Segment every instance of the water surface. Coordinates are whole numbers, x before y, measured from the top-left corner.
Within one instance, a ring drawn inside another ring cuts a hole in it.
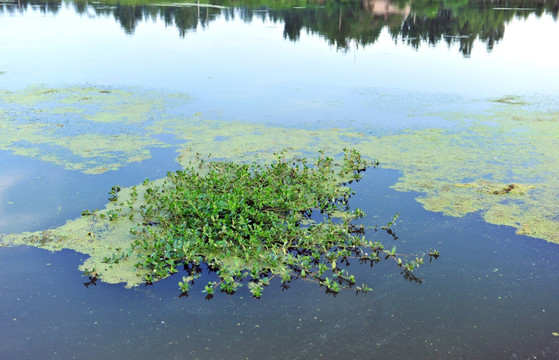
[[[3,2],[0,6],[0,136],[0,234],[53,228],[79,216],[83,209],[103,208],[112,185],[130,186],[178,168],[176,149],[197,139],[184,140],[185,123],[249,124],[317,132],[318,144],[323,130],[338,129],[382,137],[438,128],[460,132],[494,110],[496,99],[510,113],[507,102],[524,102],[523,111],[542,111],[549,114],[549,144],[559,137],[556,121],[559,95],[558,2],[445,2],[435,5],[425,2],[288,3],[215,3],[205,6],[138,3],[40,2]],[[152,286],[131,289],[99,282],[86,286],[77,268],[87,256],[67,250],[55,253],[28,247],[0,247],[0,338],[0,358],[78,359],[289,358],[521,359],[559,357],[559,308],[559,247],[540,239],[518,235],[512,227],[487,224],[478,211],[457,218],[426,210],[414,199],[422,194],[391,189],[403,173],[382,168],[368,171],[364,180],[353,187],[356,192],[351,204],[367,211],[366,225],[384,224],[398,211],[401,215],[396,227],[398,251],[408,253],[436,248],[444,255],[438,260],[419,269],[424,285],[407,283],[388,262],[372,269],[355,267],[356,276],[375,288],[367,297],[346,293],[333,297],[303,280],[293,283],[290,290],[282,292],[278,283],[271,283],[261,300],[251,299],[246,288],[233,297],[222,294],[207,302],[196,286],[188,298],[180,298],[175,276]],[[59,102],[31,101],[35,89],[87,97],[107,91],[133,94],[122,103],[95,100]],[[95,158],[67,141],[84,133],[118,137],[114,143],[135,145],[99,152]],[[229,138],[221,133],[207,147],[216,149]],[[551,157],[534,157],[534,163],[553,164]],[[170,131],[157,131],[165,119]],[[7,138],[17,127],[19,139]],[[393,239],[371,232],[389,244]]]

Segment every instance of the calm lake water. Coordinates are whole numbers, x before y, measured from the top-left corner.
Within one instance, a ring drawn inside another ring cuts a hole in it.
[[[99,120],[97,129],[68,125],[74,120],[64,112],[50,112],[71,136],[96,131],[107,135],[139,135],[157,119],[199,114],[205,119],[301,129],[350,129],[380,136],[427,128],[448,128],[456,125],[440,114],[483,110],[488,100],[510,96],[540,100],[539,108],[559,109],[559,2],[489,2],[328,2],[319,5],[305,2],[223,2],[208,4],[177,3],[0,1],[0,91],[18,94],[35,89],[66,89],[90,87],[133,92],[141,99],[159,98],[159,107],[141,122]],[[258,301],[244,287],[234,296],[219,294],[207,302],[197,286],[187,298],[179,298],[176,275],[157,284],[133,289],[103,283],[87,284],[78,267],[87,256],[68,250],[53,253],[30,247],[0,247],[0,359],[208,359],[213,358],[342,359],[559,359],[559,245],[516,234],[513,228],[488,224],[477,212],[458,218],[427,211],[415,199],[417,193],[396,191],[390,187],[399,179],[399,171],[380,168],[367,171],[364,180],[352,186],[356,194],[349,205],[366,211],[365,225],[385,224],[397,212],[401,214],[396,228],[398,252],[408,253],[436,248],[443,255],[435,262],[421,267],[417,273],[425,280],[422,285],[406,282],[390,263],[381,263],[373,269],[351,265],[357,276],[375,289],[365,297],[343,292],[334,297],[305,281],[295,281],[286,292],[273,282]],[[90,173],[72,169],[54,158],[78,156],[48,149],[58,140],[40,138],[50,129],[32,127],[49,119],[26,98],[0,102],[0,229],[0,234],[53,228],[79,216],[83,209],[103,208],[112,185],[129,186],[160,177],[179,167],[175,160],[180,140],[160,133],[146,146],[150,155],[137,161],[123,161],[112,172]],[[25,125],[35,135],[18,140],[1,138],[11,130],[3,124]],[[120,111],[116,105],[105,111],[109,118]],[[371,233],[390,245],[394,239]],[[186,100],[171,104],[167,101],[178,96]],[[149,100],[140,100],[131,112]]]

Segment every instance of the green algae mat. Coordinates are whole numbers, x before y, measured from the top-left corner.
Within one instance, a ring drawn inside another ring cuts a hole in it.
[[[511,96],[498,99],[483,99],[483,106],[474,106],[469,110],[467,104],[456,110],[432,114],[446,120],[448,127],[397,131],[381,136],[372,136],[370,129],[285,127],[245,122],[226,122],[208,119],[194,110],[188,113],[189,96],[179,94],[152,92],[132,88],[111,89],[92,87],[44,88],[36,87],[14,92],[0,92],[0,149],[56,164],[67,169],[96,174],[116,170],[125,164],[145,160],[151,156],[150,149],[170,145],[158,139],[163,135],[172,135],[181,144],[176,160],[185,167],[199,154],[211,154],[210,159],[242,163],[271,163],[276,152],[286,151],[289,156],[316,157],[321,149],[327,157],[340,158],[343,148],[354,148],[366,158],[379,160],[381,167],[399,170],[402,175],[393,186],[395,190],[416,192],[418,201],[428,210],[458,217],[477,212],[489,223],[514,227],[519,234],[559,243],[559,112],[548,106],[544,112],[530,100]],[[111,222],[109,218],[117,205],[110,203],[100,212],[106,216],[102,219],[84,216],[57,228],[34,233],[2,235],[3,244],[27,244],[55,250],[67,248],[91,255],[81,269],[101,269],[102,260],[126,248],[133,240],[129,222]],[[137,260],[130,256],[118,264],[119,271],[107,271],[101,279],[110,282],[125,282],[133,286],[142,281],[142,274],[132,266]],[[120,191],[122,198],[133,191],[127,188]],[[141,184],[136,191],[143,191]]]

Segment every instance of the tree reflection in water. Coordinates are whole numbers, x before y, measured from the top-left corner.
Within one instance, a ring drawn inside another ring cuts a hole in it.
[[[239,18],[248,23],[256,19],[284,24],[283,38],[298,42],[302,30],[321,36],[331,45],[342,51],[349,50],[351,43],[361,47],[374,44],[378,39],[382,30],[386,27],[394,41],[400,41],[415,48],[424,43],[434,45],[442,41],[450,45],[458,44],[460,52],[466,57],[470,55],[476,38],[485,43],[488,51],[492,50],[495,44],[503,38],[506,24],[515,18],[526,18],[533,14],[539,17],[546,13],[557,20],[559,13],[559,0],[546,1],[540,0],[483,1],[477,0],[447,0],[443,1],[421,0],[412,1],[406,0],[332,0],[312,1],[296,0],[284,1],[273,4],[260,0],[235,1],[231,0],[215,0],[210,3],[203,1],[192,2],[154,3],[147,0],[105,0],[101,3],[78,0],[70,3],[79,14],[113,15],[127,34],[133,34],[139,21],[162,19],[166,25],[178,28],[180,37],[185,37],[189,31],[208,27],[218,16],[227,20]],[[12,13],[36,7],[45,13],[57,13],[64,3],[60,0],[14,0],[2,3],[0,11]]]

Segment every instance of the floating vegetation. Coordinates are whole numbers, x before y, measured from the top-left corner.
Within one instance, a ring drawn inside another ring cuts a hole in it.
[[[220,122],[188,123],[170,120],[158,122],[151,130],[155,132],[169,132],[184,140],[185,144],[179,153],[178,160],[182,165],[190,161],[196,152],[211,153],[214,158],[238,161],[249,159],[270,160],[270,154],[284,146],[294,155],[315,155],[311,149],[325,148],[327,155],[334,156],[339,148],[351,146],[357,149],[365,156],[381,159],[383,167],[399,170],[403,173],[393,188],[399,191],[413,191],[421,194],[416,198],[427,210],[441,212],[450,216],[462,216],[479,211],[486,221],[494,224],[512,226],[521,234],[559,243],[559,221],[556,216],[559,212],[559,151],[559,114],[523,110],[520,105],[503,104],[504,108],[490,109],[483,115],[446,113],[438,115],[458,124],[453,129],[424,129],[383,136],[373,136],[345,129],[297,129],[236,122],[228,123]],[[513,183],[513,188],[506,190]]]
[[[59,165],[69,170],[77,170],[85,173],[96,174],[118,169],[126,163],[143,161],[151,157],[149,149],[155,146],[161,147],[167,145],[146,133],[143,126],[154,118],[161,118],[163,109],[186,101],[188,97],[169,94],[154,93],[132,89],[109,89],[97,87],[74,87],[60,88],[32,87],[19,92],[0,92],[0,106],[4,111],[0,113],[1,125],[0,150],[11,150],[15,154],[34,158]]]
[[[385,249],[381,242],[368,240],[364,226],[354,222],[365,215],[360,209],[349,210],[348,205],[351,189],[340,184],[358,179],[370,164],[356,150],[345,150],[342,162],[338,164],[330,157],[322,155],[312,165],[302,158],[289,158],[281,154],[271,164],[219,162],[208,161],[198,158],[185,169],[168,174],[166,178],[153,182],[147,180],[141,185],[126,189],[114,186],[106,209],[99,211],[84,211],[81,218],[56,229],[33,233],[4,236],[3,243],[25,244],[51,249],[69,248],[92,255],[82,267],[85,275],[110,282],[126,282],[129,287],[144,282],[151,283],[184,269],[187,273],[178,284],[182,292],[188,292],[205,267],[216,273],[220,280],[205,284],[204,291],[210,297],[217,289],[230,294],[246,283],[253,297],[260,297],[264,287],[276,276],[285,284],[296,278],[303,278],[325,287],[327,292],[334,293],[350,288],[359,293],[371,290],[367,285],[357,285],[355,277],[346,268],[352,262],[374,264],[384,259],[392,259],[407,280],[421,282],[412,271],[424,261],[421,256],[406,257],[396,253],[396,248]],[[396,217],[382,228],[391,235]],[[324,221],[314,221],[312,212],[321,212]],[[433,259],[440,255],[432,250],[428,255]]]
[[[131,224],[141,222],[141,217],[137,213],[117,202],[109,202],[103,210],[96,211],[84,210],[81,218],[69,221],[65,224],[54,229],[28,233],[0,235],[0,242],[3,246],[12,245],[30,245],[53,251],[58,251],[64,249],[71,249],[90,256],[79,268],[86,273],[95,273],[95,276],[108,283],[125,283],[128,288],[143,283],[142,278],[145,274],[134,266],[140,260],[133,254],[126,258],[122,258],[118,263],[108,263],[103,259],[110,258],[129,248],[134,238],[130,232]],[[129,199],[132,191],[130,188],[123,188],[119,193],[119,199]],[[138,186],[135,191],[142,192],[144,187]]]
[[[179,265],[188,271],[179,284],[181,291],[188,292],[194,281],[202,275],[202,265],[206,266],[218,275],[219,281],[206,284],[204,291],[211,296],[216,289],[233,294],[246,280],[253,296],[260,297],[263,289],[273,277],[279,277],[285,284],[296,278],[305,278],[326,287],[327,291],[337,293],[342,289],[355,287],[357,292],[370,290],[367,286],[355,286],[356,280],[344,267],[351,259],[373,264],[384,258],[393,258],[408,278],[414,278],[412,270],[423,261],[418,257],[409,262],[396,255],[395,249],[385,250],[381,243],[368,240],[362,235],[364,227],[352,223],[364,215],[360,209],[349,212],[346,205],[352,190],[339,184],[345,181],[357,180],[369,164],[355,151],[346,150],[343,163],[337,166],[331,157],[322,156],[309,166],[305,159],[287,158],[281,155],[269,165],[222,162],[208,162],[198,159],[184,170],[170,173],[160,186],[146,188],[143,223],[134,230],[137,238],[132,247],[142,261],[137,266],[148,271],[145,280],[151,282],[177,272]],[[328,215],[326,221],[314,222],[311,216],[314,210]],[[334,221],[331,215],[335,212],[345,212],[344,220]]]
[[[519,105],[526,105],[526,104],[521,97],[509,95],[510,96],[506,96],[496,99],[497,100],[493,100],[498,103],[508,104]]]
[[[518,233],[559,243],[559,151],[559,116],[552,100],[541,99],[551,105],[551,110],[543,111],[530,100],[512,95],[473,104],[466,104],[460,107],[476,109],[451,112],[422,114],[416,110],[416,116],[427,115],[444,119],[451,126],[444,128],[425,128],[412,131],[399,131],[381,136],[368,135],[366,127],[358,130],[346,129],[294,128],[243,122],[229,122],[206,119],[201,114],[191,115],[173,110],[187,101],[187,96],[152,93],[130,89],[107,89],[99,87],[51,89],[41,87],[27,89],[18,93],[0,93],[2,108],[0,112],[0,149],[58,164],[66,168],[91,173],[100,173],[118,168],[124,164],[150,158],[150,147],[169,146],[158,139],[161,135],[172,135],[176,142],[182,142],[177,159],[184,166],[194,159],[196,153],[212,154],[212,159],[236,162],[271,162],[274,153],[287,148],[290,156],[316,157],[318,149],[324,149],[325,155],[335,157],[343,147],[356,148],[364,157],[381,159],[384,167],[401,171],[402,175],[393,187],[397,190],[419,192],[417,199],[426,209],[452,216],[462,216],[477,211],[490,223],[515,227]]]

